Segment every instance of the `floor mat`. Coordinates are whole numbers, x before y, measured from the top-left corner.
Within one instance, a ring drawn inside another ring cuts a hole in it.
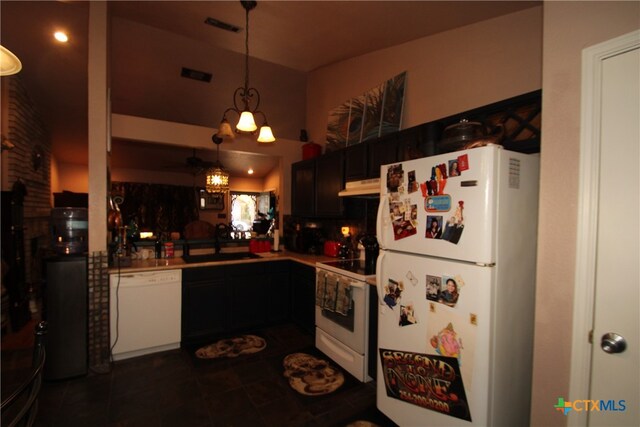
[[[291,389],[296,391],[296,394],[302,402],[314,403],[323,399],[330,399],[356,386],[363,384],[339,366],[323,353],[314,347],[309,347],[297,352],[288,354],[278,359],[283,377],[288,382]]]
[[[307,353],[298,352],[289,354],[284,358],[283,363],[284,371],[283,375],[288,379],[290,387],[300,394],[308,396],[318,396],[328,394],[335,391],[344,384],[344,375],[341,370],[331,362],[325,359],[314,356]]]
[[[216,342],[200,348],[195,353],[196,357],[202,359],[230,358],[234,358],[240,355],[256,353],[265,349],[266,347],[266,341],[261,337],[253,335],[241,335],[236,337],[226,339],[222,339]]]
[[[331,427],[397,427],[397,425],[376,408],[372,407],[360,413],[346,421],[334,425]]]

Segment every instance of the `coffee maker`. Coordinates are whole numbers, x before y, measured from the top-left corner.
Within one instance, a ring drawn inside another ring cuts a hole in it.
[[[375,272],[375,268],[377,259],[379,252],[379,245],[375,235],[367,234],[361,238],[359,242],[364,249],[364,253],[365,267],[367,271]]]
[[[322,244],[323,240],[322,236],[322,232],[318,224],[311,222],[305,222],[289,224],[285,221],[284,234],[284,242],[286,249],[297,253],[316,254],[321,254],[323,251]]]

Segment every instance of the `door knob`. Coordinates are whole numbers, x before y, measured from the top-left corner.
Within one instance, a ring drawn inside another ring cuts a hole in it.
[[[601,339],[601,346],[602,350],[606,352],[612,354],[625,352],[627,345],[625,338],[615,333],[610,332],[603,335]]]

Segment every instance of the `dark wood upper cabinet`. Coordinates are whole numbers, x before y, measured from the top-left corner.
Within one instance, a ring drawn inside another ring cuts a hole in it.
[[[344,151],[345,161],[345,181],[354,181],[366,179],[368,178],[368,171],[367,164],[368,156],[368,143],[361,143],[347,147]]]
[[[311,159],[292,164],[292,172],[291,176],[292,184],[292,214],[298,216],[313,216],[315,213],[315,168],[316,164],[315,159]]]
[[[343,203],[342,198],[337,195],[344,188],[344,154],[342,150],[337,150],[316,158],[315,204],[315,210],[316,216],[325,217],[337,217],[342,215],[343,211]]]
[[[397,132],[392,134],[386,135],[374,141],[368,142],[368,178],[375,178],[380,176],[380,167],[383,165],[393,163],[397,161],[398,136]]]
[[[340,217],[343,212],[343,201],[337,194],[344,188],[344,155],[343,150],[330,152],[318,157],[292,164],[292,214],[296,216],[317,217]]]
[[[484,123],[490,135],[500,129],[504,129],[504,137],[501,142],[506,149],[527,153],[539,152],[540,144],[541,92],[538,90],[451,116],[436,120],[386,135],[376,139],[346,147],[309,160],[302,161],[292,165],[292,214],[296,216],[317,217],[338,217],[342,215],[344,202],[337,194],[344,188],[345,182],[376,178],[380,178],[380,166],[439,154],[444,149],[437,144],[442,138],[445,127],[459,122],[463,118]]]

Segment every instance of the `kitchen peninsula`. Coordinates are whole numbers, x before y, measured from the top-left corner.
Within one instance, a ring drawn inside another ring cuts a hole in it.
[[[129,273],[162,270],[162,269],[189,268],[208,266],[214,266],[234,264],[241,264],[249,262],[263,262],[289,260],[309,266],[314,267],[316,262],[322,262],[335,260],[335,258],[319,255],[297,253],[284,250],[286,251],[275,252],[257,253],[258,258],[236,260],[214,261],[198,263],[186,263],[182,257],[178,256],[172,258],[150,259],[141,259],[133,260],[130,266],[118,268],[115,264],[109,270],[109,274],[124,273]],[[231,252],[225,252],[223,249],[223,253],[233,253]]]
[[[179,347],[197,345],[222,337],[285,322],[293,322],[309,334],[314,334],[315,263],[335,259],[326,256],[302,254],[287,251],[259,253],[250,258],[248,252],[227,252],[223,251],[220,255],[238,255],[222,261],[208,261],[188,263],[181,257],[133,260],[130,266],[120,268],[116,265],[109,269],[111,294],[110,313],[111,344],[115,361]]]

